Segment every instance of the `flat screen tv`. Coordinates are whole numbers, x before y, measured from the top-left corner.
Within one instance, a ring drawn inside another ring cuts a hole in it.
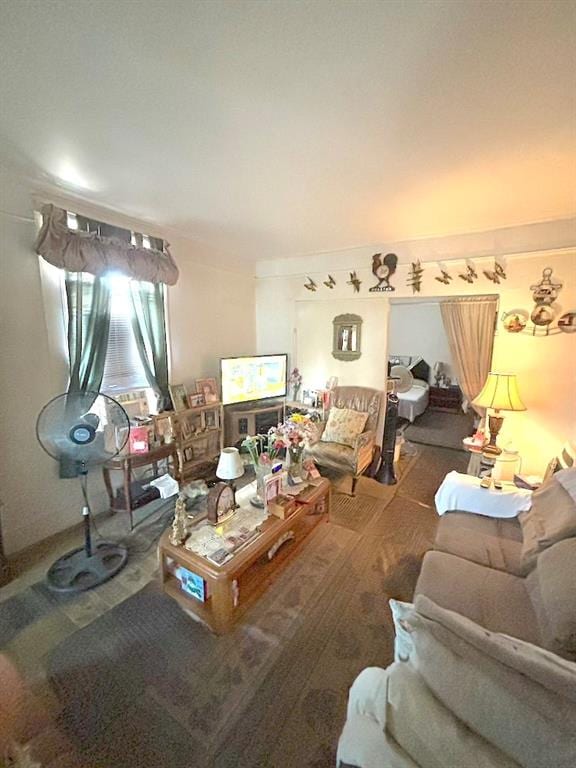
[[[220,367],[221,379],[222,401],[224,405],[253,401],[286,396],[287,388],[287,354],[278,354],[247,357],[222,358]]]

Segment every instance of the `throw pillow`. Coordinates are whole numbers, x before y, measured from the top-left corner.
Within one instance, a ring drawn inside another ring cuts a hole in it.
[[[572,537],[558,542],[542,552],[538,559],[537,567],[534,573],[530,574],[527,584],[531,600],[536,612],[544,645],[550,650],[572,661],[576,661],[576,592],[573,588],[576,584],[576,538]]]
[[[331,407],[327,423],[321,438],[325,442],[333,442],[354,447],[357,439],[364,429],[369,413],[356,411],[344,408]]]
[[[411,627],[414,650],[410,662],[422,676],[436,697],[474,731],[526,768],[539,768],[550,765],[560,768],[572,768],[576,745],[576,665],[542,648],[506,635],[491,632],[457,613],[442,608],[421,594],[415,600],[415,615],[407,620]]]
[[[407,622],[413,613],[414,609],[413,604],[390,599],[389,604],[392,614],[395,632],[394,653],[394,660],[403,662],[408,661],[413,650],[413,645],[410,633],[410,628]]]
[[[538,554],[556,542],[576,535],[576,468],[560,470],[533,493],[531,508],[518,516],[523,532],[522,565],[524,572],[530,571],[535,565]]]

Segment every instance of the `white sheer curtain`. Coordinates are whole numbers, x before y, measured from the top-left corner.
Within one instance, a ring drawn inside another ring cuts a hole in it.
[[[469,404],[479,393],[491,368],[494,335],[498,302],[498,298],[494,296],[476,296],[443,300],[440,305],[443,322],[459,384],[465,398]],[[484,409],[473,406],[482,417]]]

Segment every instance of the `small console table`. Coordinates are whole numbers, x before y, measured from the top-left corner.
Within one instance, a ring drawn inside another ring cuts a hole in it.
[[[102,468],[104,482],[107,490],[110,503],[111,512],[122,511],[127,511],[130,519],[130,529],[134,529],[133,511],[139,506],[133,503],[131,488],[133,470],[137,468],[152,465],[155,476],[158,476],[158,465],[161,460],[167,459],[172,461],[175,479],[179,479],[177,447],[175,443],[169,443],[156,448],[151,448],[147,453],[129,454],[119,454],[107,462]],[[123,471],[123,500],[114,492],[110,475],[111,470]]]

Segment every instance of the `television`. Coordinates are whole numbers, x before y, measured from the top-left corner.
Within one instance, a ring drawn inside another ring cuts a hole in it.
[[[224,405],[255,401],[286,396],[287,390],[287,354],[248,356],[221,359],[220,365],[222,400]]]

